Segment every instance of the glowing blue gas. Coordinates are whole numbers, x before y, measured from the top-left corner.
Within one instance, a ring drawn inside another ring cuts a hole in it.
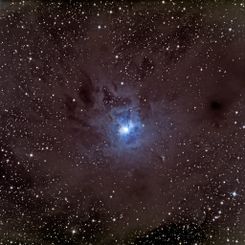
[[[119,130],[119,134],[122,135],[127,135],[131,133],[134,128],[134,126],[132,122],[131,121],[126,124],[120,125]]]

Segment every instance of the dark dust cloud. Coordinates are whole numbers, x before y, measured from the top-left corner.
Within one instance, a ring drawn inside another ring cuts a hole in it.
[[[185,244],[189,245],[214,244],[245,244],[245,212],[244,208],[245,158],[245,1],[167,1],[96,1],[92,2],[78,1],[63,2],[39,1],[0,1],[0,10],[0,244],[44,245],[69,244],[74,245],[153,244]]]

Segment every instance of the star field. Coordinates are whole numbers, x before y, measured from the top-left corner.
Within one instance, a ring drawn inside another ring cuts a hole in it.
[[[168,245],[204,245],[245,244],[245,177],[245,6],[244,1],[181,1],[168,0],[158,1],[0,1],[0,244],[45,245],[111,245],[116,244],[127,245]]]

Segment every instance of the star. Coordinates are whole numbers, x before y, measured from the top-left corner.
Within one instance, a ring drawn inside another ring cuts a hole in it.
[[[135,134],[136,128],[135,122],[134,124],[131,120],[127,121],[126,121],[120,124],[119,127],[118,131],[120,136],[125,137],[127,136],[127,138],[133,136]]]
[[[121,126],[119,130],[119,132],[121,135],[125,135],[129,133],[130,131],[130,130],[129,126]]]

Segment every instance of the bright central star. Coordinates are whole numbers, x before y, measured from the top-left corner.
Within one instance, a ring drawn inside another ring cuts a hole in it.
[[[130,130],[128,126],[122,126],[121,128],[120,126],[119,133],[122,134],[128,134]]]

